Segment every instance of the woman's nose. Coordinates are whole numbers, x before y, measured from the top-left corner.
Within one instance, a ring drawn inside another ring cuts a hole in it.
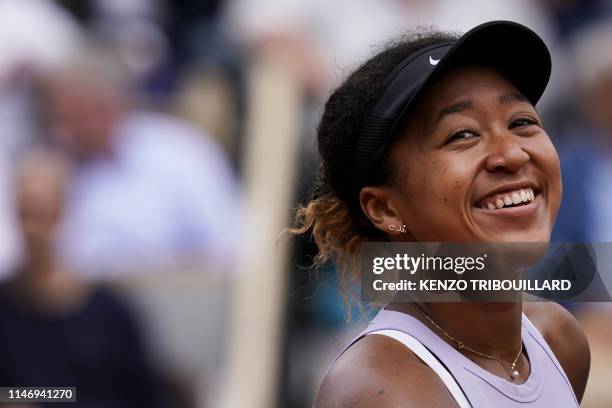
[[[495,135],[489,139],[488,154],[486,161],[486,169],[490,172],[501,172],[514,173],[520,170],[530,159],[530,157],[521,144],[521,137],[503,132]]]

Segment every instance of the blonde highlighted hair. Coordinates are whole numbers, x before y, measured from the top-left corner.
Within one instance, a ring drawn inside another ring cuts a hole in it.
[[[331,262],[337,267],[338,287],[345,303],[347,318],[350,318],[351,305],[356,305],[362,312],[363,310],[356,287],[360,280],[359,261],[359,256],[362,244],[371,238],[363,232],[366,230],[364,223],[365,216],[359,217],[345,205],[343,201],[333,196],[326,196],[313,199],[306,204],[298,206],[296,211],[294,227],[286,229],[288,235],[304,235],[309,233],[318,248],[318,252],[313,260],[313,268],[318,269]]]

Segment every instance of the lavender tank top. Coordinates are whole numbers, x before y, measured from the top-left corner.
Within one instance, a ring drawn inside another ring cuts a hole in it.
[[[522,341],[531,366],[531,371],[527,380],[521,384],[512,383],[485,370],[459,352],[417,319],[407,314],[382,309],[365,330],[345,347],[336,359],[353,344],[368,334],[382,330],[396,330],[407,334],[415,338],[443,363],[454,378],[473,408],[548,408],[553,407],[558,408],[575,407],[579,406],[571,385],[562,367],[543,337],[524,314],[522,318]]]

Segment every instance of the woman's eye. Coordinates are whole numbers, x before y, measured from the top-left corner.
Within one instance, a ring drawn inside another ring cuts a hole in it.
[[[469,139],[473,138],[477,136],[474,132],[467,130],[462,130],[453,134],[448,138],[446,142],[447,144],[456,141]]]
[[[532,125],[540,125],[538,124],[540,123],[533,119],[529,118],[519,118],[512,122],[510,126],[510,129],[521,127],[524,127]]]

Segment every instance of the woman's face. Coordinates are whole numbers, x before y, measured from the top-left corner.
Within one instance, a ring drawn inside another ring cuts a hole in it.
[[[392,213],[406,225],[407,234],[403,236],[409,240],[437,242],[548,242],[553,227],[560,202],[562,190],[558,155],[542,126],[537,112],[509,81],[491,67],[469,66],[452,71],[431,88],[422,99],[403,133],[390,151],[390,163],[395,172],[394,181],[385,187],[385,199]]]

